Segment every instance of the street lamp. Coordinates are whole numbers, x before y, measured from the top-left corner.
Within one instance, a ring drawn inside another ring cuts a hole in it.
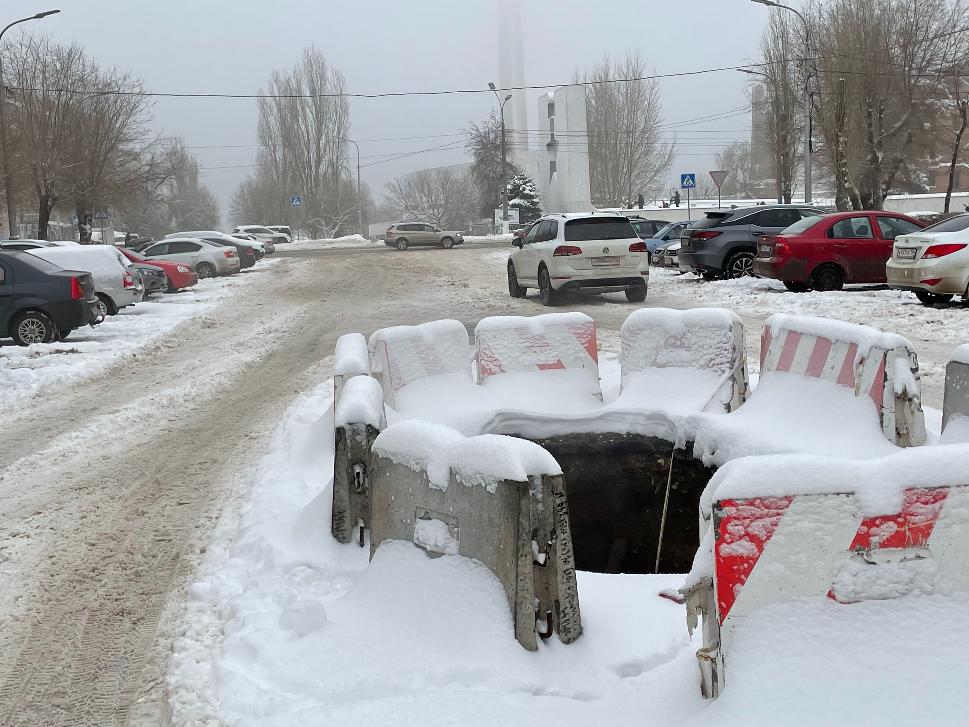
[[[502,194],[502,232],[507,233],[509,216],[508,213],[508,204],[506,170],[507,166],[506,155],[506,138],[504,110],[504,104],[512,98],[511,94],[506,95],[502,101],[494,83],[489,82],[488,87],[495,94],[496,98],[499,102],[501,121],[501,151],[502,161],[501,172]]]
[[[770,0],[750,0],[754,2],[772,8],[787,10],[797,15],[800,19],[804,26],[805,40],[805,52],[803,61],[805,65],[804,80],[804,117],[805,121],[804,142],[804,197],[805,203],[812,203],[812,188],[811,139],[812,124],[810,94],[808,59],[810,55],[810,30],[808,22],[802,13],[795,8]]]
[[[362,211],[361,181],[360,174],[360,152],[358,143],[352,139],[340,137],[339,139],[353,144],[356,150],[357,164],[357,195],[358,217],[358,222],[359,234],[364,237],[366,237],[363,230]]]
[[[6,201],[8,220],[8,239],[14,239],[14,230],[16,226],[16,216],[13,204],[13,196],[11,186],[11,180],[8,143],[7,138],[5,117],[6,95],[6,85],[3,79],[2,52],[2,46],[0,46],[0,146],[2,146],[3,160],[2,174],[6,195]],[[17,20],[9,24],[0,31],[0,44],[4,34],[11,28],[16,25],[33,20],[38,20],[61,12],[57,9],[38,13],[32,16]]]

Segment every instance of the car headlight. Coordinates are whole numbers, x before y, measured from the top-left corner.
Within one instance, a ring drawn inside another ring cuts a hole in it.
[[[190,272],[189,268],[188,268],[184,266],[178,266],[176,270],[180,273],[188,273]]]

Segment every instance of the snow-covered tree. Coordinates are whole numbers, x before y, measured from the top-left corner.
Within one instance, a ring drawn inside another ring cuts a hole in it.
[[[507,195],[509,208],[518,208],[520,222],[524,223],[533,221],[542,215],[541,197],[533,180],[523,173],[517,173],[509,182],[507,186]]]

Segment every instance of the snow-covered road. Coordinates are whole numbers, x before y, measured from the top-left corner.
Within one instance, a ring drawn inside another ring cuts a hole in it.
[[[186,628],[186,594],[222,513],[247,508],[258,468],[287,407],[328,378],[335,339],[343,333],[451,316],[471,325],[485,315],[544,313],[534,296],[521,300],[508,298],[503,273],[504,252],[468,246],[463,249],[361,252],[351,249],[280,259],[228,293],[201,305],[196,314],[160,325],[135,347],[100,345],[96,366],[73,365],[71,358],[85,355],[84,345],[54,355],[68,361],[57,375],[0,402],[0,607],[0,725],[164,724],[168,700],[165,673],[174,640],[197,632]],[[757,281],[703,284],[661,272],[653,275],[647,306],[727,305],[748,322],[748,347],[754,353],[759,324],[777,309],[830,314],[904,334],[914,341],[922,362],[927,404],[941,405],[941,371],[950,350],[966,339],[967,309],[924,309],[889,291],[852,291],[836,294],[781,294]],[[619,327],[633,307],[619,296],[569,300],[563,309],[582,310],[596,319],[604,349],[616,351]],[[0,372],[20,368],[32,353],[0,349]],[[227,549],[238,534],[226,519],[216,545]],[[326,524],[320,522],[317,535],[326,537]]]

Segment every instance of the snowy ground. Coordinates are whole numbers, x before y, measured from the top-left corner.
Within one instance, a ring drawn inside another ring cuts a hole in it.
[[[25,401],[44,389],[57,386],[74,385],[103,371],[126,357],[137,356],[138,352],[182,323],[205,315],[233,295],[240,288],[268,273],[279,260],[265,260],[258,266],[235,276],[201,280],[196,287],[173,294],[160,294],[121,311],[94,328],[86,327],[79,329],[64,342],[18,347],[7,339],[0,344],[0,411],[12,406],[23,406]]]

